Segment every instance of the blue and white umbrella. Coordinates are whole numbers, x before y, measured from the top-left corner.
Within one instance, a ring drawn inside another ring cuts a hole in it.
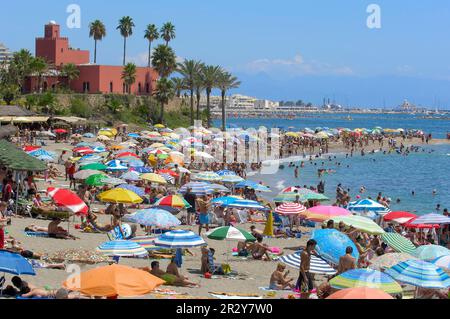
[[[381,214],[388,213],[391,211],[386,207],[377,202],[370,199],[363,199],[354,202],[350,202],[346,208],[350,211],[359,213],[364,212],[373,212]]]
[[[148,257],[148,252],[143,247],[136,243],[131,241],[121,240],[116,240],[114,241],[106,242],[97,247],[97,249],[95,250],[108,256],[121,257]]]
[[[39,160],[47,162],[51,162],[55,160],[53,157],[46,155],[42,155],[35,157]]]
[[[124,171],[128,170],[128,168],[120,163],[122,162],[118,160],[114,160],[107,163],[106,166],[108,166],[108,171]]]
[[[190,188],[192,193],[198,196],[202,196],[214,193],[214,189],[210,188],[209,184],[202,182],[191,182],[189,183],[184,185],[180,188],[179,193],[184,194],[186,193],[188,188]]]
[[[28,260],[23,257],[19,254],[10,252],[5,250],[0,250],[0,272],[2,272],[17,275],[36,275],[36,274],[32,266],[28,261]]]
[[[351,239],[347,235],[342,233],[335,229],[321,229],[313,231],[312,238],[317,241],[316,249],[317,253],[323,258],[327,261],[335,265],[339,265],[339,259],[346,254],[346,247],[352,247],[353,251],[352,255],[357,261],[359,258],[359,254],[357,248]]]
[[[133,181],[139,181],[140,179],[140,174],[134,171],[129,171],[131,172],[124,173],[120,178],[124,180]]]
[[[181,225],[181,222],[174,216],[166,210],[151,208],[152,209],[140,210],[135,213],[124,216],[124,221],[138,224],[146,226],[153,226],[166,229],[174,227]]]
[[[176,183],[175,182],[175,178],[169,174],[165,173],[159,173],[159,175],[163,177],[166,181],[172,184]]]
[[[139,134],[135,133],[130,133],[129,132],[128,137],[137,138],[141,137],[140,136]]]
[[[95,137],[94,134],[90,133],[87,133],[83,134],[83,137],[88,138],[94,138]]]
[[[128,162],[128,166],[131,167],[143,167],[145,165],[143,161],[136,159],[132,160],[129,160]]]
[[[39,149],[28,153],[28,155],[35,157],[44,156],[53,157],[56,155],[52,152],[50,152],[43,149]]]
[[[145,196],[145,190],[142,188],[138,187],[134,185],[126,184],[122,184],[118,186],[115,188],[119,188],[129,190],[135,193],[139,196],[141,197]]]
[[[446,270],[450,270],[450,255],[446,255],[439,257],[432,261],[432,263],[436,265],[438,267],[442,268]]]
[[[231,193],[231,190],[226,187],[226,186],[219,184],[210,184],[209,187],[215,191],[213,192],[219,193],[223,192],[224,193]]]
[[[244,181],[245,181],[242,177],[235,175],[223,175],[225,176],[221,176],[221,181],[225,183],[240,183]]]
[[[228,196],[224,197],[220,197],[212,200],[211,203],[216,205],[223,206],[227,206],[239,200],[239,198]]]
[[[197,235],[193,231],[179,230],[168,232],[162,235],[155,240],[154,244],[157,246],[170,249],[185,248],[198,247],[207,245],[203,238]]]
[[[313,254],[311,257],[310,270],[311,273],[316,274],[333,275],[338,272],[333,268],[322,258]],[[282,262],[296,269],[300,269],[301,257],[301,251],[300,251],[290,255],[279,257],[277,260]]]
[[[93,148],[93,151],[96,153],[102,153],[107,152],[106,148],[101,146],[100,146]]]
[[[426,224],[450,224],[450,217],[438,214],[432,213],[430,214],[423,215],[414,220],[410,223],[411,225]]]
[[[141,167],[134,167],[130,170],[133,171],[134,171],[141,174],[149,173],[153,173],[153,169],[149,167],[145,167],[143,166]]]
[[[422,260],[431,261],[429,260],[434,260],[439,257],[446,256],[450,256],[450,250],[445,247],[437,245],[424,245],[416,248],[413,253],[414,256]]]
[[[227,205],[223,205],[223,206],[232,207],[236,208],[249,209],[266,210],[267,208],[259,203],[260,202],[249,200],[237,200]]]
[[[236,176],[238,175],[234,172],[229,170],[219,170],[221,171],[217,171],[216,174],[218,174],[220,176]]]
[[[251,181],[247,180],[245,181],[244,181],[235,185],[235,188],[250,188],[260,192],[271,192],[271,190],[267,187],[258,183]]]

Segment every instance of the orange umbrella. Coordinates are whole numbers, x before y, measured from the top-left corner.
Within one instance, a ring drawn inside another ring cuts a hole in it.
[[[62,284],[64,287],[71,290],[78,291],[88,296],[107,297],[119,296],[124,297],[134,297],[144,295],[149,293],[159,286],[166,282],[142,270],[121,265],[114,265],[98,268],[84,272],[80,275],[68,280]]]
[[[392,296],[382,290],[378,289],[371,288],[365,287],[359,287],[353,288],[344,289],[330,295],[327,299],[349,299],[353,300],[360,299],[394,299]]]

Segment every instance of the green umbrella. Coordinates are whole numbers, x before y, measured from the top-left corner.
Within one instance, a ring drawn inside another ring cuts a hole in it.
[[[106,183],[103,181],[109,177],[101,174],[95,174],[97,175],[92,175],[88,178],[85,180],[85,184],[91,186],[102,186]]]
[[[311,200],[321,201],[325,201],[329,199],[328,198],[322,194],[316,193],[312,191],[308,192],[299,192],[297,193],[293,192],[281,193],[275,197],[274,202],[281,203],[292,202],[296,202],[298,196],[298,201],[301,202],[305,202]]]
[[[384,242],[396,251],[413,255],[416,248],[412,242],[408,239],[401,235],[397,233],[384,233],[381,237]]]
[[[109,168],[105,165],[101,163],[90,163],[92,164],[88,164],[81,167],[80,170],[94,170],[103,171],[108,169]]]
[[[215,229],[211,231],[206,234],[209,239],[218,240],[228,240],[251,241],[256,241],[256,238],[250,233],[244,230],[230,226],[225,226],[227,227],[220,227]]]
[[[373,235],[380,235],[385,233],[385,231],[371,219],[362,216],[354,215],[349,216],[336,216],[332,219],[336,225],[342,222],[348,227],[352,227],[360,231]]]

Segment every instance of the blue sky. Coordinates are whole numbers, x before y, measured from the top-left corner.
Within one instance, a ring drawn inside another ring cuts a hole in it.
[[[145,64],[147,44],[143,38],[143,31],[148,23],[162,24],[170,20],[177,28],[177,37],[172,44],[179,57],[201,59],[207,63],[221,65],[238,75],[243,82],[240,93],[278,100],[297,99],[319,103],[326,97],[351,106],[395,106],[408,99],[417,104],[446,108],[450,106],[450,4],[447,0],[424,1],[390,0],[312,0],[233,0],[221,1],[199,0],[131,0],[127,1],[85,0],[42,0],[34,1],[9,1],[2,3],[2,14],[0,40],[13,50],[28,48],[34,52],[34,38],[42,35],[44,23],[54,19],[61,24],[63,35],[70,37],[72,46],[93,50],[93,42],[88,36],[88,23],[98,18],[106,24],[108,35],[99,45],[98,62],[105,64],[121,64],[122,37],[115,29],[121,16],[129,15],[134,18],[136,26],[133,37],[129,40],[128,58],[139,64]],[[381,7],[381,29],[369,29],[366,24],[367,16],[366,8],[373,2]],[[66,7],[73,2],[81,7],[81,29],[68,29]]]

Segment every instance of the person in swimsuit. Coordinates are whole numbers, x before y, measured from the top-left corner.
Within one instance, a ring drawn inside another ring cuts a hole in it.
[[[155,276],[165,281],[167,286],[168,285],[182,287],[198,287],[198,285],[194,283],[187,281],[183,278],[177,277],[176,275],[165,272],[164,271],[160,269],[160,265],[158,261],[153,261],[151,264],[151,270],[147,267],[140,269],[146,271]]]
[[[346,248],[346,255],[340,257],[337,275],[341,274],[349,270],[357,268],[356,267],[356,259],[352,256],[353,250],[354,249],[350,246]]]
[[[314,239],[310,239],[307,243],[306,249],[302,251],[301,255],[300,272],[299,277],[297,281],[296,288],[301,291],[304,284],[307,285],[309,294],[314,288],[313,278],[310,272],[311,257],[317,244],[317,243]]]
[[[252,257],[256,260],[264,260],[271,261],[272,259],[268,253],[269,251],[269,247],[265,244],[261,243],[263,242],[263,238],[261,237],[257,237],[257,241],[253,246],[251,249],[252,251]]]
[[[269,289],[274,290],[283,290],[287,288],[293,289],[294,285],[292,284],[293,278],[287,278],[290,272],[289,271],[285,271],[286,267],[285,265],[281,263],[277,265],[277,269],[272,273],[270,280],[270,284]]]

